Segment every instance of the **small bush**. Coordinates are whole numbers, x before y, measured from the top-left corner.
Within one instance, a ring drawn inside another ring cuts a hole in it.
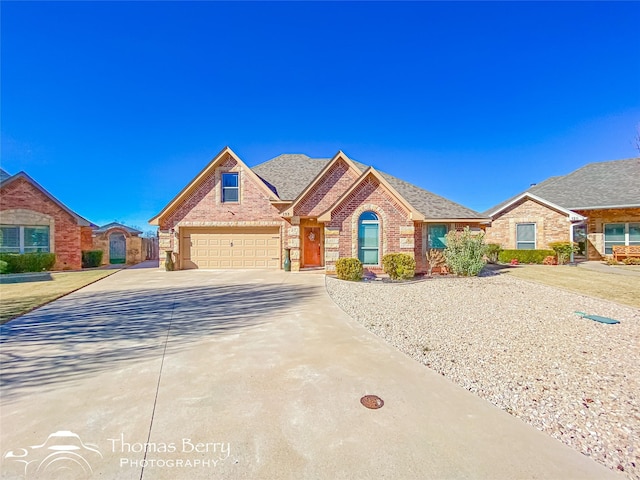
[[[571,253],[577,253],[578,249],[578,245],[576,243],[568,242],[553,242],[549,244],[549,245],[554,252],[556,253],[559,264],[565,264],[570,258]]]
[[[82,268],[91,268],[100,266],[102,262],[103,254],[103,250],[93,250],[89,251],[82,251]]]
[[[360,281],[363,276],[363,268],[362,264],[359,259],[355,258],[339,258],[336,262],[336,270],[337,278],[343,280],[356,281]]]
[[[388,274],[391,279],[396,280],[405,280],[413,278],[415,275],[416,263],[413,257],[404,253],[391,253],[383,256],[382,262],[384,271]]]
[[[612,257],[606,257],[605,259],[605,263],[608,265],[617,265],[620,263]]]
[[[5,273],[13,273],[36,272],[51,270],[55,264],[56,258],[55,254],[51,253],[31,253],[23,254],[5,253],[0,255],[0,260],[7,263]]]
[[[509,263],[515,259],[521,264],[542,264],[545,258],[549,256],[555,256],[555,252],[552,250],[535,250],[504,250],[500,252],[499,257],[500,263]]]
[[[558,263],[557,257],[552,255],[545,257],[544,261],[543,259],[543,264],[546,265],[557,265]]]
[[[7,273],[8,264],[6,261],[0,260],[0,274]]]
[[[498,261],[499,254],[502,250],[502,248],[500,244],[495,244],[491,243],[486,245],[486,253],[487,259],[489,263],[497,263]]]
[[[634,257],[628,257],[621,261],[626,265],[640,265],[640,258]]]
[[[446,236],[446,246],[444,253],[447,263],[453,274],[467,276],[477,276],[480,272],[486,263],[484,259],[486,250],[486,246],[484,243],[484,233],[473,234],[467,226],[462,232],[450,231]]]
[[[438,249],[431,249],[426,251],[426,257],[428,269],[427,275],[431,276],[434,268],[440,268],[441,273],[443,268],[446,264],[446,260],[444,256],[443,251]]]

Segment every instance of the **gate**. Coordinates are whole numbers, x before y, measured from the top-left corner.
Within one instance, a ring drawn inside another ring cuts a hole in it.
[[[109,256],[111,264],[122,264],[126,263],[126,240],[124,234],[120,233],[114,233],[109,236]]]

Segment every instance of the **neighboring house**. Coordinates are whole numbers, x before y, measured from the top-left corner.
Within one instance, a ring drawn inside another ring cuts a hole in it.
[[[93,250],[103,250],[102,264],[135,264],[144,260],[142,247],[143,239],[139,237],[142,231],[115,222],[113,222],[93,230]]]
[[[546,249],[551,242],[576,240],[575,231],[584,230],[586,234],[587,258],[591,260],[599,259],[611,254],[613,245],[640,245],[640,157],[625,160],[591,163],[565,176],[552,177],[542,183],[532,186],[526,191],[486,211],[486,215],[491,217],[491,226],[487,228],[485,239],[487,243],[499,243],[506,249]]]
[[[159,226],[161,260],[169,252],[178,268],[283,268],[286,256],[290,255],[292,271],[304,268],[324,268],[328,272],[335,271],[335,261],[342,257],[358,257],[369,271],[380,272],[382,258],[385,253],[403,252],[415,256],[418,272],[426,271],[425,253],[428,248],[444,248],[444,235],[451,229],[460,230],[467,226],[479,229],[490,220],[479,213],[366,165],[351,160],[341,151],[330,159],[314,159],[302,154],[284,154],[250,169],[230,148],[226,147],[149,223]]]
[[[54,269],[81,269],[81,251],[92,249],[92,224],[68,208],[25,173],[21,172],[12,176],[0,170],[0,252],[20,253],[39,252],[49,252],[57,254]]]

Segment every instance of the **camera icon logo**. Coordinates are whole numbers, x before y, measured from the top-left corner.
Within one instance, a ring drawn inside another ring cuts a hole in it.
[[[90,462],[100,459],[102,455],[96,445],[83,442],[78,435],[70,431],[59,431],[49,435],[44,444],[8,451],[4,456],[4,460],[12,460],[24,465],[24,480],[59,478],[81,480],[89,478],[93,472]]]

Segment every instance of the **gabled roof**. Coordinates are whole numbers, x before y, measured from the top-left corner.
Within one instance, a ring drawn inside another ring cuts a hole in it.
[[[11,175],[3,169],[0,168],[0,182],[1,182],[11,177]]]
[[[568,210],[583,210],[607,208],[640,207],[640,157],[622,160],[592,163],[587,165],[564,176],[552,177],[493,207],[484,213],[495,215],[511,204],[514,199],[527,192],[533,194],[537,197]]]
[[[372,176],[388,189],[391,194],[409,211],[412,220],[416,221],[425,220],[424,216],[418,211],[376,170],[372,167],[368,167],[363,173],[348,190],[343,193],[327,210],[318,217],[318,221],[322,222],[331,220],[331,212],[337,208],[346,199],[350,196],[352,192],[358,188],[363,180],[370,176]]]
[[[316,184],[321,180],[327,171],[329,171],[334,164],[342,160],[358,175],[362,174],[362,169],[358,168],[352,160],[340,150],[332,159],[328,161],[322,169],[316,176],[296,198],[296,200],[286,209],[281,213],[286,216],[287,214],[292,215],[295,207],[302,201],[309,191],[311,191]]]
[[[318,179],[321,173],[333,159],[319,158],[312,158],[302,154],[285,154],[253,167],[252,170],[276,190],[281,199],[295,201],[309,187],[311,183]],[[395,191],[428,220],[440,221],[451,220],[489,220],[486,216],[468,208],[388,174],[375,170]],[[353,165],[361,172],[367,171],[369,166],[357,161],[350,159]],[[339,152],[334,159],[341,153]]]
[[[139,235],[143,233],[142,231],[132,228],[120,223],[116,222],[112,222],[102,226],[92,231],[97,234],[103,233],[111,229],[116,228],[126,231],[129,235]]]
[[[22,171],[1,181],[0,184],[0,189],[20,179],[23,179],[28,182],[38,190],[61,209],[69,214],[76,222],[80,226],[89,226],[91,227],[96,226],[70,209],[51,194],[32,178],[24,172]]]
[[[258,187],[262,188],[271,201],[279,201],[280,199],[275,191],[268,185],[251,169],[227,146],[222,149],[197,176],[178,193],[156,216],[149,220],[149,224],[156,225],[159,223],[159,219],[172,211],[180,205],[184,199],[200,185],[215,169],[218,164],[229,156],[233,158],[237,163],[244,167],[245,173],[252,178]]]
[[[580,221],[585,219],[585,217],[546,200],[530,192],[523,192],[523,193],[502,204],[499,208],[494,211],[489,211],[488,216],[492,217],[501,211],[508,208],[526,198],[537,202],[568,216],[571,221]]]

